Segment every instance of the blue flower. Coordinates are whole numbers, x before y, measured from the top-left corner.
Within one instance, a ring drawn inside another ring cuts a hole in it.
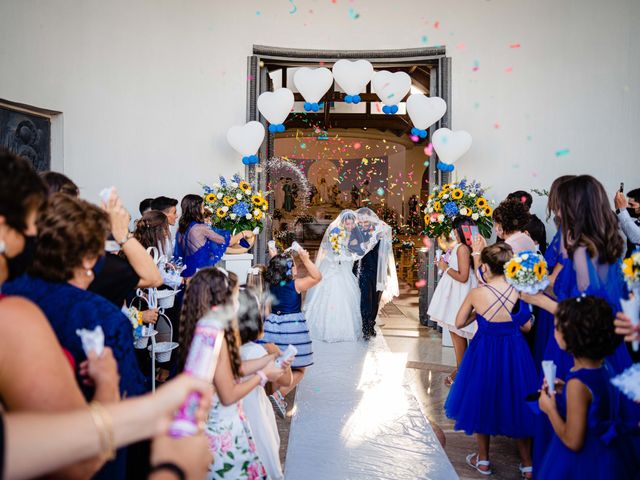
[[[226,187],[227,185],[227,183],[225,177],[221,176],[219,178],[219,182],[222,187]]]
[[[340,228],[338,227],[336,227],[332,229],[330,233],[333,234],[339,234],[340,232]]]
[[[250,211],[250,208],[248,204],[244,202],[238,202],[232,207],[231,211],[235,214],[243,217],[247,215]]]
[[[242,179],[241,178],[237,173],[233,175],[232,180],[236,183],[240,183]]]
[[[459,183],[459,188],[463,191],[466,186],[467,182],[466,183],[466,179],[464,179]]]
[[[206,194],[212,193],[212,189],[208,186],[205,185],[203,188]]]
[[[459,212],[459,210],[455,202],[451,201],[449,202],[448,202],[444,205],[443,210],[444,214],[450,217],[452,217],[456,216]]]

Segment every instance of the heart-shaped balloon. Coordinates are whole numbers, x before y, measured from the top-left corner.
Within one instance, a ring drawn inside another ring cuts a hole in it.
[[[269,123],[278,125],[283,124],[294,105],[294,96],[292,91],[287,88],[280,88],[272,92],[268,91],[263,93],[258,97],[257,105],[259,112],[265,117]]]
[[[372,64],[365,60],[350,61],[342,59],[335,63],[332,69],[333,76],[338,84],[347,95],[355,96],[364,91],[366,86],[372,78],[374,70]]]
[[[406,102],[407,112],[415,128],[422,130],[427,130],[430,126],[434,124],[444,116],[447,108],[446,102],[441,97],[428,97],[422,94],[411,94]]]
[[[297,70],[294,75],[294,84],[305,100],[310,103],[318,103],[329,89],[333,82],[333,77],[330,70],[324,67],[312,69],[307,67],[302,67]]]
[[[457,131],[453,131],[447,128],[441,128],[436,130],[431,138],[431,142],[437,154],[440,161],[447,164],[452,164],[465,154],[470,149],[472,142],[472,137],[468,132],[461,130]]]
[[[406,72],[398,72],[392,73],[388,71],[378,71],[373,76],[371,82],[373,90],[380,99],[386,105],[396,105],[405,97],[410,90],[411,86],[411,78]]]
[[[265,137],[265,127],[259,122],[255,121],[251,121],[242,126],[234,126],[229,129],[227,133],[227,139],[232,148],[242,155],[244,157],[255,155],[258,151]]]

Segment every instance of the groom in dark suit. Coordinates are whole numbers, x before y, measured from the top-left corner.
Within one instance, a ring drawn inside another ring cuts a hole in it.
[[[375,324],[382,292],[377,290],[377,276],[379,249],[380,244],[377,242],[374,248],[365,254],[354,266],[354,273],[358,278],[361,295],[361,300],[360,304],[362,319],[362,328],[364,339],[369,340],[372,336],[376,336]],[[357,228],[359,231],[363,243],[368,243],[373,234],[374,227],[367,217],[371,218],[375,218],[375,214],[368,208],[361,208],[357,212],[359,218]]]

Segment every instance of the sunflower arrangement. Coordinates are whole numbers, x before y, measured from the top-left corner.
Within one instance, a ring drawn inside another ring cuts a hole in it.
[[[269,206],[266,196],[262,191],[255,191],[250,183],[236,174],[229,180],[221,176],[218,183],[210,187],[203,184],[204,194],[204,207],[211,215],[211,226],[229,231],[233,234],[242,231],[250,230],[256,233],[262,230],[264,218]]]
[[[640,251],[634,253],[629,257],[624,260],[622,266],[622,270],[624,278],[628,285],[630,289],[635,290],[640,289]]]
[[[504,271],[507,282],[520,292],[531,294],[535,294],[546,289],[549,284],[547,263],[541,254],[531,251],[525,251],[513,256],[510,261],[505,264]]]
[[[476,222],[480,234],[488,238],[491,234],[493,223],[492,218],[493,210],[488,201],[484,196],[485,191],[479,182],[469,182],[465,179],[457,183],[453,183],[435,186],[423,209],[425,228],[424,234],[431,238],[436,238],[442,235],[448,236],[451,232],[453,221],[460,216],[467,217]]]
[[[336,227],[331,230],[329,237],[330,242],[332,250],[334,254],[339,255],[341,251],[346,235],[345,229],[342,227]]]

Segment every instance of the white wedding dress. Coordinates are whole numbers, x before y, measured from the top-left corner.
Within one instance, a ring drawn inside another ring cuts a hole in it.
[[[354,262],[351,257],[345,257],[329,254],[320,262],[319,269],[323,278],[321,282],[307,293],[304,310],[307,323],[312,340],[328,342],[339,342],[356,341],[362,338],[362,323],[360,307],[360,291],[357,278],[352,272]]]

